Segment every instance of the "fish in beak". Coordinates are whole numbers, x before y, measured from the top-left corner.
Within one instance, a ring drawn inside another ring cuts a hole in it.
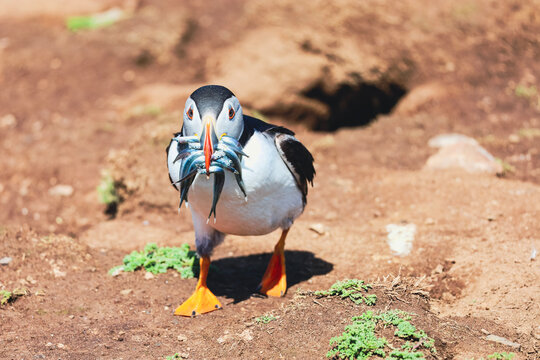
[[[205,115],[203,118],[203,128],[202,133],[200,139],[201,145],[203,149],[205,160],[205,164],[206,174],[209,178],[210,171],[210,167],[214,150],[217,145],[218,141],[215,131],[215,118],[211,115]]]

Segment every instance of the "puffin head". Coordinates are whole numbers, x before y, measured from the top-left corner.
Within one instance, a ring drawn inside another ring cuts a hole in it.
[[[183,118],[183,135],[200,137],[201,146],[204,150],[206,170],[208,174],[212,155],[218,143],[223,136],[227,136],[232,137],[238,140],[241,136],[243,131],[244,125],[242,108],[239,101],[231,91],[223,86],[215,85],[206,85],[195,90],[186,101]]]

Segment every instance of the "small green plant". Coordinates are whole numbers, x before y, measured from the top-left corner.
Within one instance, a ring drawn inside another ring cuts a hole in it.
[[[135,107],[131,109],[127,115],[128,118],[135,118],[145,116],[149,116],[154,117],[159,116],[163,112],[161,107],[158,105],[150,104],[146,104],[148,105],[140,105]]]
[[[174,360],[181,359],[183,358],[179,355],[181,354],[176,353],[175,354],[171,356],[167,356],[166,359],[167,360]]]
[[[75,32],[80,30],[87,29],[95,29],[104,27],[109,26],[120,20],[125,17],[124,12],[120,9],[114,8],[107,11],[100,13],[93,14],[88,16],[71,16],[66,19],[66,27],[70,30]]]
[[[12,291],[2,290],[0,290],[0,305],[6,305],[6,304],[14,301],[19,297],[28,295],[28,290],[24,288],[17,288]]]
[[[422,330],[418,329],[410,323],[411,318],[409,314],[400,310],[390,310],[390,311],[375,313],[372,311],[366,311],[360,316],[352,318],[353,323],[345,327],[345,332],[340,336],[332,338],[330,342],[332,349],[327,353],[327,357],[345,359],[368,359],[374,356],[386,357],[386,347],[391,351],[385,359],[404,359],[408,360],[425,358],[424,352],[418,351],[423,348],[436,354],[434,339],[428,337],[426,333]],[[406,341],[400,348],[392,344],[384,337],[377,337],[376,330],[387,327],[392,326],[396,328],[393,336]]]
[[[255,318],[255,322],[259,324],[267,324],[272,321],[277,319],[274,315],[270,314],[266,314]]]
[[[533,139],[539,137],[540,137],[540,128],[523,128],[518,131],[518,135],[521,137],[523,137],[529,139]]]
[[[515,87],[514,92],[515,96],[528,100],[531,106],[535,107],[540,110],[540,95],[536,86],[533,85],[529,86],[519,84]]]
[[[527,86],[519,84],[515,88],[514,92],[517,97],[521,97],[523,98],[530,99],[538,95],[538,91],[536,87],[537,86],[531,85],[532,86]]]
[[[508,353],[504,352],[498,353],[500,352],[496,352],[492,354],[487,356],[488,359],[508,360],[514,359],[515,353]]]
[[[100,183],[97,188],[100,203],[106,204],[108,206],[119,203],[120,199],[117,192],[114,181],[111,175],[107,172],[103,172],[101,178]]]
[[[501,165],[502,169],[502,174],[515,173],[516,169],[514,166],[507,162],[499,158],[495,158],[495,161]]]
[[[330,340],[330,345],[334,348],[327,353],[327,357],[331,358],[336,356],[340,358],[357,359],[362,360],[367,359],[374,355],[385,356],[384,348],[387,343],[385,338],[378,338],[375,334],[375,330],[377,321],[372,311],[367,311],[360,316],[352,318],[353,323],[345,327],[345,331],[341,336],[335,337]]]
[[[111,275],[119,270],[119,269],[128,272],[134,271],[140,268],[144,268],[145,270],[154,274],[161,273],[165,273],[167,269],[172,268],[180,273],[182,278],[190,278],[194,277],[194,268],[197,264],[195,260],[197,259],[195,251],[190,250],[189,244],[183,244],[179,247],[158,247],[154,242],[146,245],[142,252],[134,251],[130,254],[126,255],[123,260],[123,265],[112,268],[109,272]]]
[[[10,291],[4,290],[0,290],[0,305],[4,305],[8,303],[12,297],[12,293]]]
[[[348,298],[356,304],[364,303],[369,306],[375,305],[377,298],[376,294],[363,295],[366,293],[372,288],[372,285],[366,284],[363,280],[353,279],[347,279],[342,281],[338,281],[332,285],[330,289],[321,291],[315,291],[314,294],[319,297],[334,296],[339,296],[342,298]]]

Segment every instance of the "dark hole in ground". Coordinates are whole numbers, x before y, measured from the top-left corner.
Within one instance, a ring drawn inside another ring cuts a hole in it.
[[[307,90],[302,95],[307,99],[306,106],[302,106],[303,110],[295,111],[300,121],[305,120],[314,130],[323,131],[334,131],[342,127],[365,126],[374,121],[379,114],[388,114],[408,90],[398,83],[361,83],[357,84],[342,84],[335,91],[328,92],[322,84],[318,84]]]

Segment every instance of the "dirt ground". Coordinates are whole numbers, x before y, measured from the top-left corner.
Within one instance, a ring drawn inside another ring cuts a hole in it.
[[[414,313],[413,320],[433,338],[441,359],[477,359],[497,352],[516,352],[515,360],[540,358],[540,268],[534,254],[540,247],[540,89],[540,2],[530,1],[370,1],[255,1],[130,1],[112,0],[65,2],[54,0],[43,2],[7,0],[0,7],[0,258],[11,257],[11,263],[0,266],[0,290],[27,289],[28,294],[0,308],[0,359],[163,359],[176,353],[190,359],[323,359],[330,348],[329,341],[366,308],[338,299],[316,299],[307,292],[327,288],[337,280],[354,277],[372,282],[379,299],[376,309],[398,308]],[[154,241],[163,246],[195,245],[189,213],[177,213],[178,195],[168,182],[164,151],[172,133],[179,130],[184,101],[191,91],[205,83],[223,83],[236,93],[247,112],[291,128],[314,155],[317,174],[304,214],[296,221],[286,242],[289,290],[284,298],[258,297],[254,291],[263,274],[278,234],[256,237],[228,237],[212,256],[217,269],[209,274],[209,285],[225,308],[193,319],[174,317],[172,311],[193,291],[197,279],[184,280],[172,271],[147,279],[141,271],[113,277],[106,273],[128,253]],[[432,136],[452,131],[472,137],[506,165],[504,176],[423,169],[427,159],[437,151],[427,145]],[[115,7],[122,9],[126,18],[106,28],[72,32],[65,27],[66,16],[99,12]],[[387,224],[416,224],[417,230],[410,256],[393,256],[387,243]],[[123,197],[115,215],[106,214],[95,190],[105,170],[114,177]],[[486,334],[498,335],[521,345],[517,348],[486,340]],[[270,312],[278,319],[268,324],[257,324],[254,319]],[[59,195],[50,189],[67,184],[72,191]]]

